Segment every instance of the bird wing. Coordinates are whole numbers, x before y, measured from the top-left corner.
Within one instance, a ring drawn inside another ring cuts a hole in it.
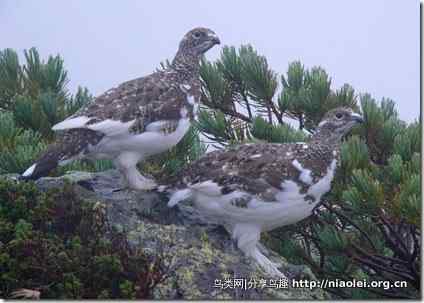
[[[85,128],[100,132],[107,136],[111,136],[125,132],[131,131],[136,133],[140,133],[146,130],[154,131],[161,130],[161,125],[168,126],[169,123],[156,124],[149,128],[149,124],[164,120],[169,121],[179,120],[181,116],[180,110],[182,105],[187,102],[187,97],[186,92],[181,89],[170,76],[170,74],[163,71],[153,73],[149,76],[132,80],[124,83],[115,88],[109,90],[96,98],[93,102],[82,108],[75,114],[67,119],[53,126],[54,131],[78,128]]]
[[[275,192],[283,189],[283,184],[285,180],[290,180],[296,183],[302,188],[314,183],[319,177],[320,165],[326,167],[332,160],[323,158],[318,161],[310,157],[310,154],[303,149],[306,144],[286,143],[288,144],[249,144],[236,147],[226,151],[216,151],[209,153],[185,169],[178,177],[177,184],[181,187],[210,181],[219,186],[221,193],[228,193],[237,190],[242,190],[249,193],[262,196],[266,200],[272,200]]]
[[[279,159],[278,154],[269,149],[263,151],[262,144],[250,144],[232,148],[226,151],[216,151],[209,153],[185,169],[182,173],[183,176],[177,177],[180,183],[182,179],[185,184],[191,184],[203,182],[210,180],[229,191],[242,188],[253,193],[259,193],[271,186],[276,187],[280,187],[282,171],[277,173],[281,167],[289,166],[290,161],[290,157]],[[273,170],[272,164],[279,165]]]

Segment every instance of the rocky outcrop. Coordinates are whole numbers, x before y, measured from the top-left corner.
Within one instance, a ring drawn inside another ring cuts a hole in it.
[[[127,232],[130,244],[142,250],[148,255],[155,256],[159,255],[169,270],[168,277],[154,288],[154,297],[158,299],[324,299],[326,294],[320,289],[296,288],[281,288],[278,279],[271,281],[272,277],[267,277],[254,262],[242,255],[223,228],[209,224],[203,220],[188,203],[182,203],[174,209],[169,209],[166,204],[167,200],[166,194],[154,192],[141,192],[125,190],[113,191],[121,186],[120,177],[116,171],[111,170],[102,173],[70,172],[65,176],[57,178],[43,178],[35,182],[40,189],[58,188],[68,179],[75,184],[75,190],[80,197],[95,203],[99,202],[105,205],[109,222],[116,228]],[[288,263],[281,257],[270,251],[265,251],[272,260],[281,264],[280,268],[290,278],[314,279],[312,272],[305,266],[295,266]],[[236,287],[231,284],[235,282],[241,283]]]

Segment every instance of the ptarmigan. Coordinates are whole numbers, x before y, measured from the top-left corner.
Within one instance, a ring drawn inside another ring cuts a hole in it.
[[[170,66],[165,70],[156,72],[150,75],[129,81],[107,91],[98,97],[91,103],[67,119],[53,126],[53,131],[64,131],[55,143],[49,146],[45,153],[41,155],[37,161],[22,174],[22,179],[36,179],[47,174],[58,165],[64,165],[74,160],[83,158],[94,159],[113,159],[114,164],[124,176],[130,188],[141,190],[153,189],[156,185],[154,181],[144,177],[139,173],[136,167],[137,163],[149,156],[163,152],[177,144],[182,138],[189,128],[191,120],[195,117],[200,96],[199,61],[202,55],[220,41],[216,34],[211,30],[206,28],[195,28],[187,33],[180,43],[177,53]]]
[[[309,216],[324,194],[330,190],[337,163],[339,146],[342,138],[354,125],[363,121],[361,117],[349,108],[341,107],[328,112],[322,120],[308,143],[264,144],[247,144],[238,146],[225,151],[216,151],[209,153],[183,170],[167,188],[172,194],[167,206],[171,207],[182,201],[188,199],[192,200],[195,208],[207,219],[214,223],[223,225],[237,242],[237,246],[248,256],[253,258],[269,275],[284,277],[275,264],[260,252],[258,245],[261,232],[271,230],[278,227],[295,223]]]

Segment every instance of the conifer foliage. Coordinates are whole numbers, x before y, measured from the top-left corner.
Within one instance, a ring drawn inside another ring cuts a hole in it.
[[[385,99],[378,102],[368,94],[358,94],[348,83],[337,89],[331,88],[331,78],[322,67],[307,68],[298,61],[289,64],[287,72],[280,76],[269,67],[267,60],[249,45],[238,48],[224,47],[220,58],[215,62],[204,61],[201,68],[203,87],[202,103],[206,105],[200,114],[198,126],[207,138],[213,141],[216,148],[222,148],[226,145],[244,142],[261,141],[282,143],[308,140],[309,135],[313,133],[318,123],[327,111],[338,106],[348,106],[361,111],[366,123],[354,130],[341,147],[341,164],[330,192],[311,217],[297,224],[272,231],[265,238],[268,244],[293,263],[309,265],[318,278],[349,280],[386,281],[407,281],[408,288],[385,287],[369,288],[328,288],[329,292],[340,298],[417,298],[420,286],[421,212],[420,164],[421,128],[420,122],[406,123],[400,120],[393,100]]]
[[[24,51],[25,64],[20,63],[17,53],[11,49],[0,50],[0,173],[21,173],[29,167],[36,158],[55,137],[51,127],[75,112],[82,106],[88,103],[92,98],[87,89],[79,86],[75,94],[70,94],[67,88],[68,80],[67,72],[64,67],[63,59],[59,56],[49,56],[47,60],[42,60],[36,48]],[[74,163],[57,172],[61,173],[69,169],[78,169],[101,170],[112,166],[106,161],[96,161],[96,163]]]
[[[205,147],[199,139],[199,131],[217,148],[223,148],[227,145],[259,141],[283,143],[288,142],[307,141],[326,111],[339,106],[349,106],[362,113],[365,123],[355,129],[341,147],[341,165],[334,180],[331,192],[324,196],[323,201],[315,210],[313,216],[297,224],[272,231],[264,237],[264,241],[294,264],[307,264],[318,278],[329,279],[379,281],[407,281],[407,288],[384,287],[366,288],[331,288],[325,289],[338,298],[417,298],[420,290],[421,212],[421,166],[421,124],[417,121],[410,124],[400,120],[393,100],[385,99],[378,102],[368,94],[358,94],[348,83],[336,89],[332,88],[331,78],[322,67],[306,68],[299,60],[289,64],[287,72],[282,75],[271,69],[266,58],[248,44],[238,48],[225,46],[216,62],[203,61],[201,67],[202,105],[196,125],[176,147],[142,165],[153,174],[159,173],[170,175],[205,152]],[[61,56],[51,56],[45,61],[41,59],[37,50],[33,48],[25,52],[25,64],[20,63],[16,52],[10,49],[0,50],[0,173],[22,173],[54,137],[51,127],[76,111],[93,98],[86,88],[81,88],[73,95],[67,90],[68,76]],[[55,172],[62,173],[68,169],[103,170],[112,167],[109,161],[98,161],[94,163],[77,163]],[[15,230],[27,230],[23,225]]]
[[[55,133],[51,130],[52,126],[70,116],[93,99],[87,88],[78,87],[76,94],[70,94],[67,85],[69,81],[68,74],[65,68],[63,59],[59,56],[50,56],[45,60],[41,59],[39,52],[34,48],[24,51],[25,64],[21,64],[16,52],[11,49],[0,50],[0,174],[9,173],[23,173],[55,137]],[[184,138],[180,144],[169,151],[143,164],[148,172],[152,174],[168,174],[173,172],[190,160],[194,159],[204,152],[204,147],[200,141],[197,130],[193,127]],[[111,161],[107,160],[88,161],[84,160],[74,162],[62,168],[58,168],[53,174],[62,174],[69,170],[78,170],[101,171],[113,168]]]

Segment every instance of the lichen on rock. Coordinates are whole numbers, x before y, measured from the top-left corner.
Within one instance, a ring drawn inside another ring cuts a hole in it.
[[[169,210],[166,204],[168,199],[165,193],[149,192],[140,192],[128,190],[113,191],[121,186],[119,173],[113,170],[104,172],[94,173],[70,172],[62,177],[54,178],[43,178],[37,181],[35,185],[44,190],[63,186],[65,179],[75,184],[75,193],[84,200],[103,204],[105,209],[108,223],[115,229],[126,233],[128,241],[133,248],[139,249],[153,260],[160,260],[165,271],[164,278],[153,288],[152,299],[273,299],[323,299],[327,296],[321,289],[293,288],[283,288],[258,287],[249,289],[216,287],[215,280],[222,280],[235,278],[246,279],[269,279],[254,262],[242,254],[237,248],[226,231],[221,227],[209,224],[196,216],[194,211],[189,204],[183,203],[178,207]],[[295,277],[295,273],[299,273],[299,266],[293,266],[280,256],[268,250],[268,253],[273,260],[280,263],[289,276]],[[302,271],[302,275],[311,276],[311,272],[305,267]]]

